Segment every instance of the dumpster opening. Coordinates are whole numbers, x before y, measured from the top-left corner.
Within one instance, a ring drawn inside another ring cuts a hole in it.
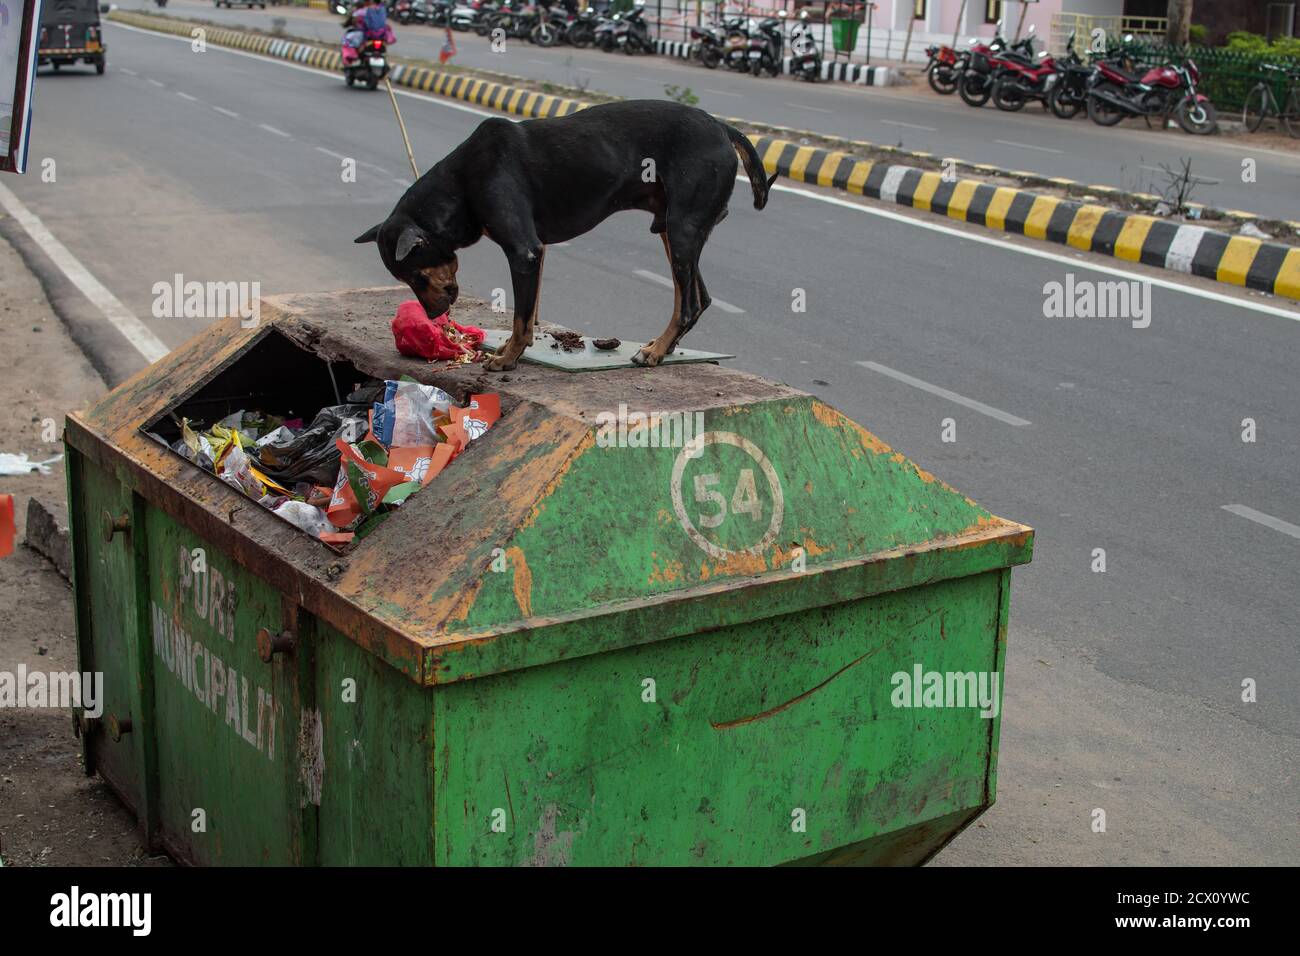
[[[460,409],[442,389],[407,378],[392,382],[364,374],[347,360],[327,361],[271,327],[212,374],[142,426],[141,431],[200,469],[243,493],[308,535],[337,550],[367,535],[414,493],[424,487],[500,416],[498,395],[471,395],[469,406]]]

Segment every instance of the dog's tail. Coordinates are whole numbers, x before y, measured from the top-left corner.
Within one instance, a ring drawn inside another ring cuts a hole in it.
[[[761,158],[751,141],[743,134],[728,124],[721,123],[739,156],[751,183],[754,199],[754,208],[761,211],[767,203],[770,189],[779,174],[773,174],[770,178],[766,177]]]

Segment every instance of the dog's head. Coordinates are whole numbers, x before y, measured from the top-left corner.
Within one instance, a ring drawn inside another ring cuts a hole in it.
[[[376,242],[384,264],[392,275],[410,287],[430,318],[436,318],[446,312],[459,296],[456,276],[458,261],[454,247],[408,217],[392,216],[368,230],[356,239],[356,243]]]

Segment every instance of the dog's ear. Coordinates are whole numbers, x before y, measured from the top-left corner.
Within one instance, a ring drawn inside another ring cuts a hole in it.
[[[418,245],[424,245],[428,243],[428,237],[418,226],[408,225],[403,229],[398,238],[395,250],[395,260],[400,262]]]
[[[377,241],[377,235],[381,225],[377,225],[372,227],[354,240],[354,242],[359,244],[373,242]]]

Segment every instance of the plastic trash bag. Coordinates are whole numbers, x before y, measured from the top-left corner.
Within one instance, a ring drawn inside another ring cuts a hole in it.
[[[309,425],[286,443],[273,442],[257,448],[258,464],[268,476],[287,486],[304,481],[312,484],[333,486],[338,475],[340,454],[334,440],[341,439],[351,444],[363,437],[368,429],[368,409],[363,405],[336,405],[321,409]]]

